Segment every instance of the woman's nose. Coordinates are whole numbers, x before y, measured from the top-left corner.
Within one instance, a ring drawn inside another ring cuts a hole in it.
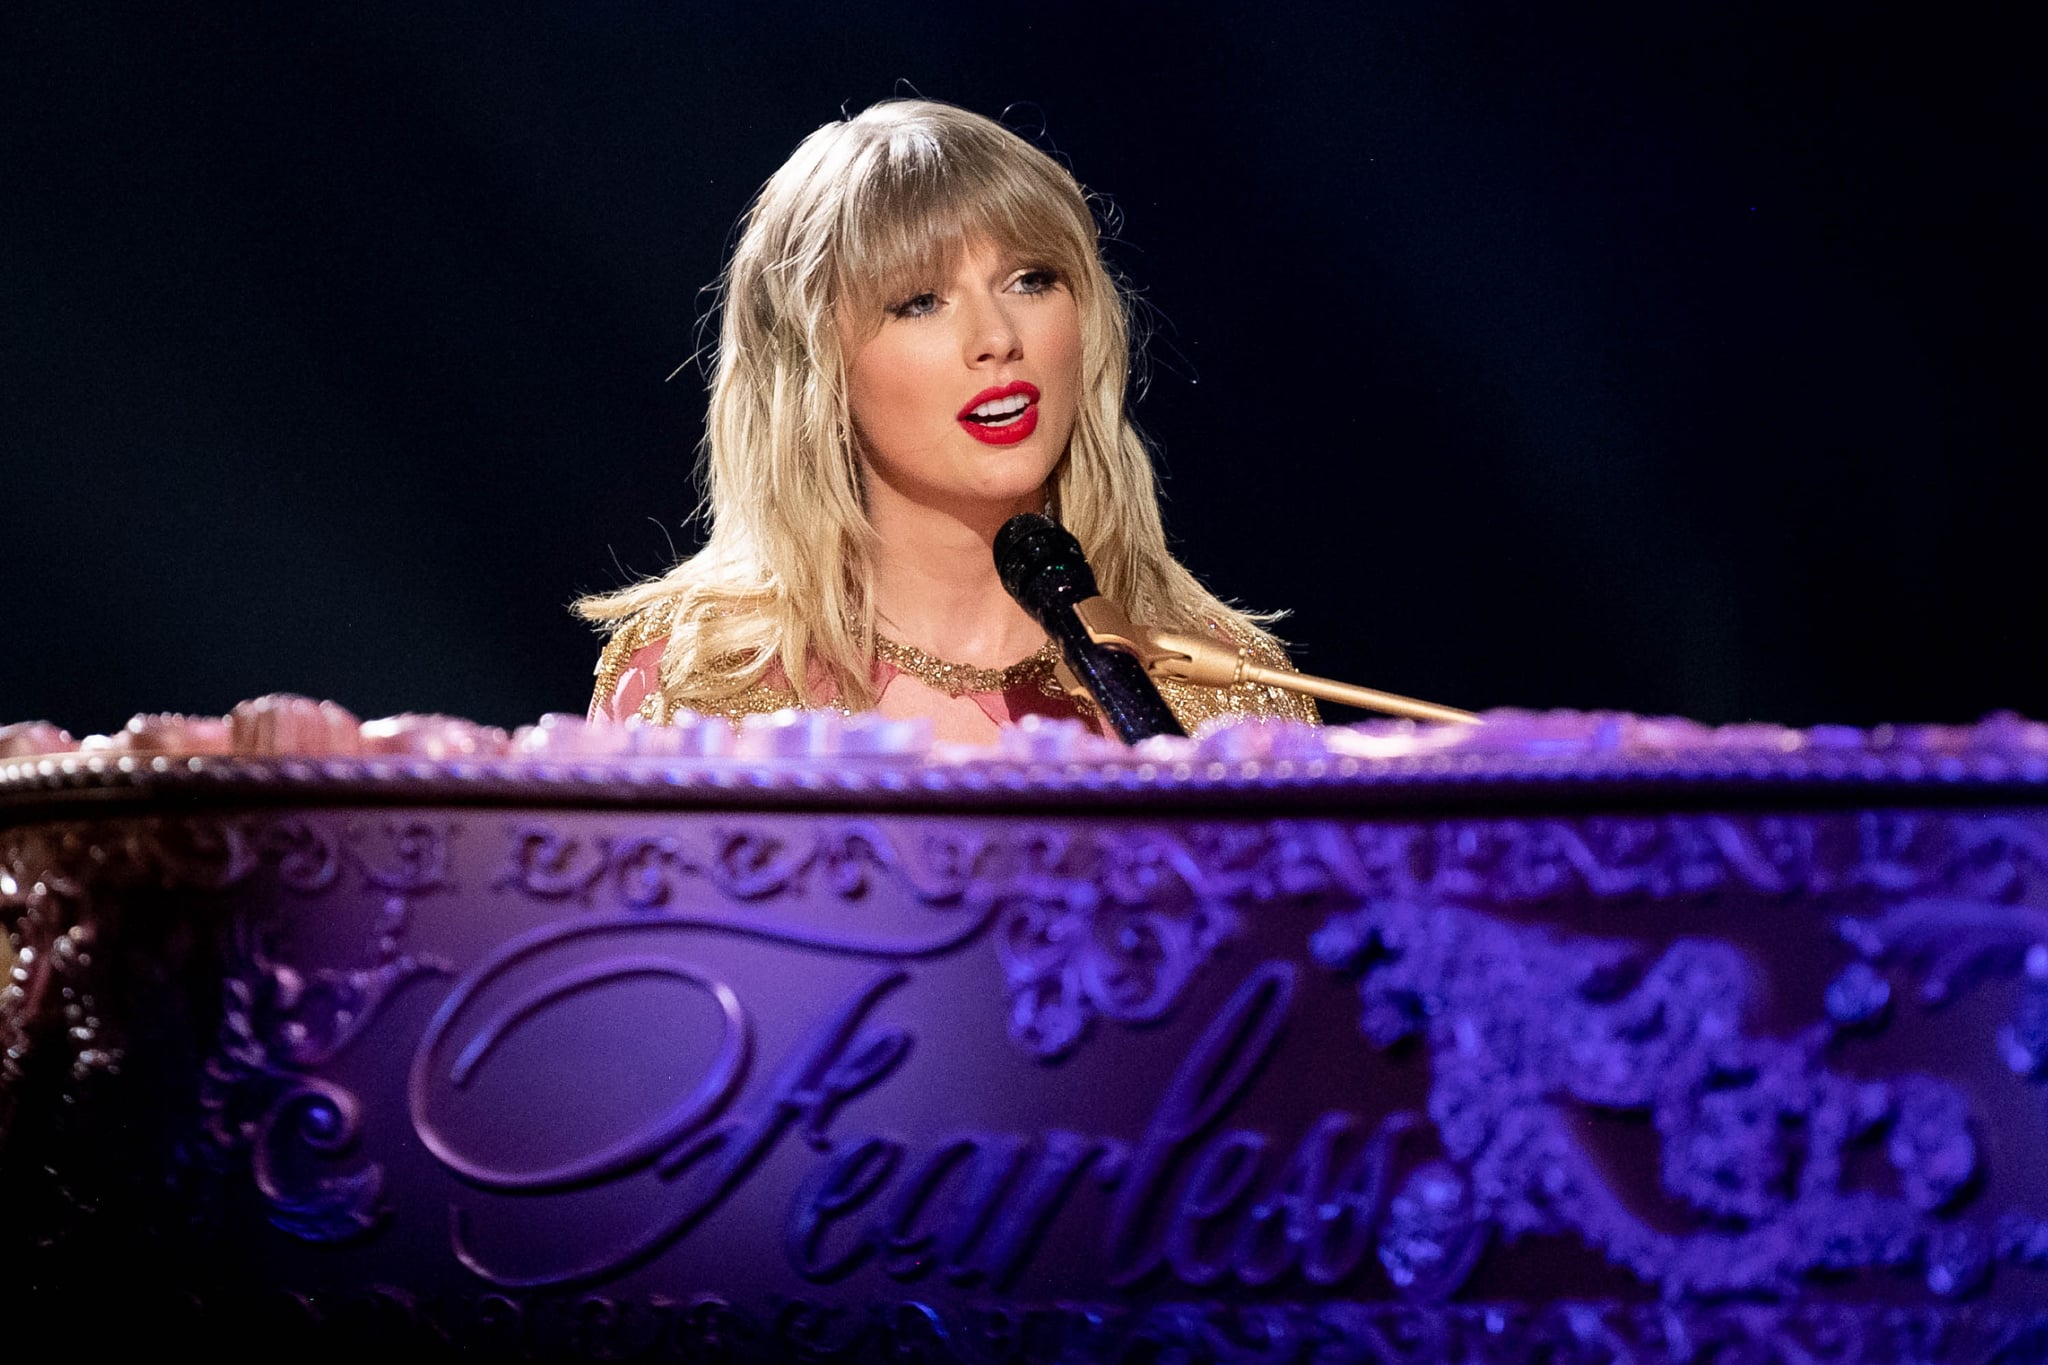
[[[995,299],[984,299],[978,308],[970,309],[967,347],[969,362],[977,366],[1006,363],[1022,358],[1021,336],[1001,302]]]

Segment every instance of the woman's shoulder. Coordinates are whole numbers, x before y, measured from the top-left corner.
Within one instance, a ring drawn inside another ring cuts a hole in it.
[[[756,680],[735,688],[719,684],[744,672],[752,654],[733,654],[713,658],[702,672],[664,682],[664,661],[677,635],[690,636],[692,621],[680,620],[671,604],[656,604],[625,619],[615,629],[600,653],[588,715],[593,719],[623,721],[634,718],[664,726],[685,710],[736,722],[747,715],[772,713],[801,704],[780,667],[771,662]]]
[[[665,603],[641,609],[615,625],[597,660],[589,718],[621,720],[636,714],[647,697],[660,695],[659,671],[673,628],[673,612]]]
[[[1229,687],[1214,687],[1161,680],[1159,692],[1182,725],[1191,735],[1202,725],[1222,717],[1252,717],[1293,720],[1320,725],[1322,721],[1314,700],[1303,694],[1271,685],[1245,683]],[[1231,643],[1253,662],[1267,668],[1296,672],[1285,648],[1262,631],[1229,629],[1213,619],[1206,623],[1207,632]]]

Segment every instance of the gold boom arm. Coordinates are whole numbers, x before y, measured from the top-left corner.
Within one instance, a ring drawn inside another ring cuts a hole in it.
[[[1424,721],[1470,725],[1482,724],[1481,717],[1466,711],[1323,678],[1259,665],[1225,643],[1192,632],[1151,629],[1132,622],[1119,606],[1098,595],[1075,604],[1076,615],[1095,643],[1130,653],[1155,677],[1215,687],[1250,683],[1274,686],[1349,706]]]

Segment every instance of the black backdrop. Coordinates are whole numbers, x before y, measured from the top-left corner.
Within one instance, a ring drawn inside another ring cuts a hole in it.
[[[215,712],[267,690],[331,697],[364,715],[436,710],[508,726],[584,705],[596,640],[563,609],[570,596],[661,568],[686,547],[703,392],[690,357],[708,283],[748,195],[802,136],[838,111],[909,89],[1002,116],[1055,150],[1122,215],[1114,256],[1155,313],[1151,383],[1137,414],[1158,448],[1181,557],[1226,596],[1296,611],[1285,628],[1308,670],[1460,705],[1597,708],[1790,723],[1970,720],[1996,708],[2048,715],[2031,423],[2037,399],[2038,83],[2019,32],[1948,9],[1886,14],[1863,4],[753,6],[628,2],[506,7],[357,1],[332,7],[13,4],[0,11],[0,605],[0,721],[46,717],[83,734],[145,711]]]

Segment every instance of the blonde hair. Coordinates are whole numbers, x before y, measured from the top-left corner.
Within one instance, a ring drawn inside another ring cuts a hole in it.
[[[1051,477],[1047,509],[1080,540],[1103,593],[1140,621],[1186,629],[1214,626],[1245,643],[1264,638],[1263,620],[1220,602],[1174,560],[1167,547],[1149,452],[1125,413],[1132,345],[1129,306],[1102,263],[1090,202],[1072,176],[1050,157],[992,120],[940,102],[891,99],[811,133],[758,193],[719,286],[721,323],[699,470],[709,534],[703,549],[661,576],[574,603],[577,614],[616,629],[644,613],[661,613],[670,639],[660,670],[661,689],[673,705],[714,702],[752,687],[775,662],[807,705],[821,676],[850,709],[872,706],[872,528],[865,514],[838,317],[877,318],[896,290],[941,277],[967,239],[980,238],[1050,265],[1073,290],[1082,323],[1082,392],[1069,447]]]

